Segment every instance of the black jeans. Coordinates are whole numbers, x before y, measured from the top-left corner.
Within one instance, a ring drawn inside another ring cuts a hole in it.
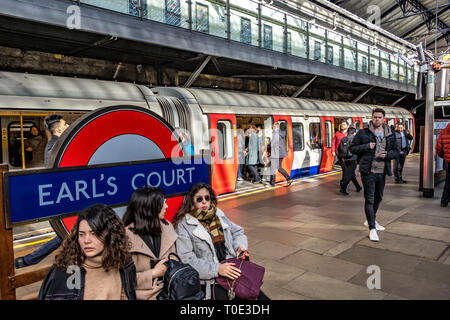
[[[364,188],[365,206],[365,213],[367,221],[369,225],[369,229],[374,229],[375,227],[376,214],[380,204],[382,200],[385,184],[385,173],[361,173],[361,177]]]
[[[395,179],[397,182],[403,180],[402,177],[402,173],[404,165],[407,155],[405,151],[403,151],[403,154],[399,154],[399,157],[395,159],[394,160],[394,173]]]
[[[59,248],[62,242],[62,239],[57,236],[56,237],[52,239],[44,244],[42,246],[31,253],[25,256],[24,255],[24,260],[25,264],[29,265],[33,265],[38,263],[54,251]]]
[[[258,173],[258,169],[257,169],[256,165],[247,165],[248,169],[252,172],[254,179],[253,181],[260,182],[261,180],[261,179]]]
[[[277,170],[284,176],[287,181],[291,180],[289,175],[282,167],[282,162],[284,158],[278,158],[278,166]],[[271,172],[271,178],[270,183],[273,187],[275,185],[276,177],[276,173],[278,172]],[[273,159],[270,161],[277,161],[277,159]],[[272,171],[272,168],[271,169]]]
[[[341,190],[345,191],[351,180],[355,186],[356,189],[359,189],[361,187],[358,182],[356,176],[355,172],[357,164],[356,160],[348,160],[350,161],[345,161],[343,164],[343,178],[341,181],[340,186]]]
[[[444,188],[441,199],[441,203],[448,205],[448,204],[450,201],[450,165],[449,163],[447,170],[445,183]]]

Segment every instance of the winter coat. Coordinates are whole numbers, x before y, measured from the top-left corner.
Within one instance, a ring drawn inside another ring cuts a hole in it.
[[[245,146],[245,138],[242,134],[238,134],[237,136],[238,160],[238,164],[245,164],[245,156],[243,152],[244,152]]]
[[[278,129],[274,129],[273,132],[271,143],[271,153],[270,158],[273,159],[282,159],[286,157],[287,156],[286,135],[286,131]]]
[[[443,158],[446,162],[450,162],[450,122],[440,133],[436,142],[436,147],[435,145],[436,152],[439,156],[439,157]]]
[[[259,138],[257,134],[253,132],[254,133],[251,133],[249,137],[248,148],[248,153],[247,164],[250,165],[256,165],[258,164],[260,145]]]
[[[409,141],[412,140],[413,140],[413,136],[405,131],[403,131],[406,141],[406,155],[409,154],[410,150],[410,145]],[[402,140],[401,134],[399,131],[395,131],[395,133],[397,144],[399,151],[400,152],[401,152]]]
[[[340,143],[342,139],[343,138],[347,136],[347,133],[342,133],[341,131],[337,131],[339,132],[336,132],[333,138],[331,147],[331,151],[336,153],[337,155],[337,151]]]
[[[178,238],[176,242],[177,253],[184,263],[188,263],[199,272],[201,283],[206,285],[206,298],[209,299],[211,292],[211,286],[218,275],[218,271],[220,263],[215,252],[215,249],[210,234],[196,218],[187,213],[175,229],[178,234]],[[224,232],[225,243],[228,253],[227,258],[235,257],[237,249],[241,246],[248,248],[248,243],[247,238],[244,233],[244,229],[230,221],[218,207],[216,213],[219,218]]]
[[[134,225],[132,224],[125,229],[131,246],[129,250],[130,253],[136,266],[137,278],[136,296],[138,300],[156,300],[156,296],[159,294],[163,287],[163,278],[152,279],[152,270],[150,267],[150,261],[155,260],[161,260],[168,257],[168,254],[172,252],[176,253],[175,241],[178,237],[171,223],[167,225],[161,222],[161,244],[159,257],[155,257],[155,255],[145,243],[140,236],[130,230]]]
[[[84,300],[84,293],[86,273],[85,267],[80,267],[80,272],[81,276],[79,288],[75,288],[71,289],[67,284],[73,282],[68,278],[74,275],[67,273],[67,271],[54,265],[43,280],[39,293],[38,300]],[[131,257],[130,257],[124,267],[120,269],[120,276],[122,284],[122,287],[129,301],[130,300],[136,300],[136,268]]]
[[[371,172],[372,166],[372,162],[375,157],[375,152],[376,148],[370,149],[369,143],[373,142],[377,143],[376,137],[372,130],[374,129],[371,121],[369,127],[358,131],[350,147],[350,152],[358,156],[359,169],[361,173],[367,174]],[[385,163],[385,173],[390,176],[392,175],[391,164],[391,159],[396,159],[399,155],[395,134],[390,129],[388,125],[383,125],[386,141],[386,158],[384,159]]]

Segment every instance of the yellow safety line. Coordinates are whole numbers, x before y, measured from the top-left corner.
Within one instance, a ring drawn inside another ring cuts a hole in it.
[[[36,241],[34,242],[23,244],[16,245],[15,244],[14,249],[19,248],[20,248],[33,245],[46,242],[51,240],[56,237],[52,237],[52,238],[45,239]]]

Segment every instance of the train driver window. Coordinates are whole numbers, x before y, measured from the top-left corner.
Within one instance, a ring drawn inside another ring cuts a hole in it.
[[[234,145],[233,140],[233,134],[232,123],[228,120],[220,120],[217,122],[218,150],[220,159],[229,159],[233,158],[233,149]]]
[[[312,149],[319,149],[321,148],[320,143],[321,145],[321,136],[320,123],[310,123],[309,127],[310,139],[310,144]]]
[[[293,125],[293,146],[294,152],[296,151],[300,151],[304,150],[304,128],[302,123],[296,123],[294,124]]]
[[[286,132],[286,151],[289,152],[289,135],[287,131],[287,121],[285,120],[278,120],[278,122],[280,126],[280,130],[282,130]]]
[[[361,124],[360,120],[355,120],[355,128],[358,132],[361,128]]]
[[[331,121],[325,121],[325,134],[326,146],[327,148],[331,148],[332,140],[332,126]]]

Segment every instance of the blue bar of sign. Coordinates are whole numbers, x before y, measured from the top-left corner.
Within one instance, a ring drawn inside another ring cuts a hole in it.
[[[127,203],[134,190],[145,185],[149,185],[162,188],[167,196],[186,193],[192,185],[198,182],[209,183],[209,165],[203,161],[194,161],[190,158],[186,163],[177,164],[172,161],[163,160],[159,162],[144,163],[120,165],[115,164],[110,166],[92,167],[75,167],[52,170],[46,169],[34,171],[30,173],[6,173],[7,181],[5,186],[8,212],[12,224],[33,220],[40,219],[77,212],[93,204],[102,203],[109,205],[115,205]]]

